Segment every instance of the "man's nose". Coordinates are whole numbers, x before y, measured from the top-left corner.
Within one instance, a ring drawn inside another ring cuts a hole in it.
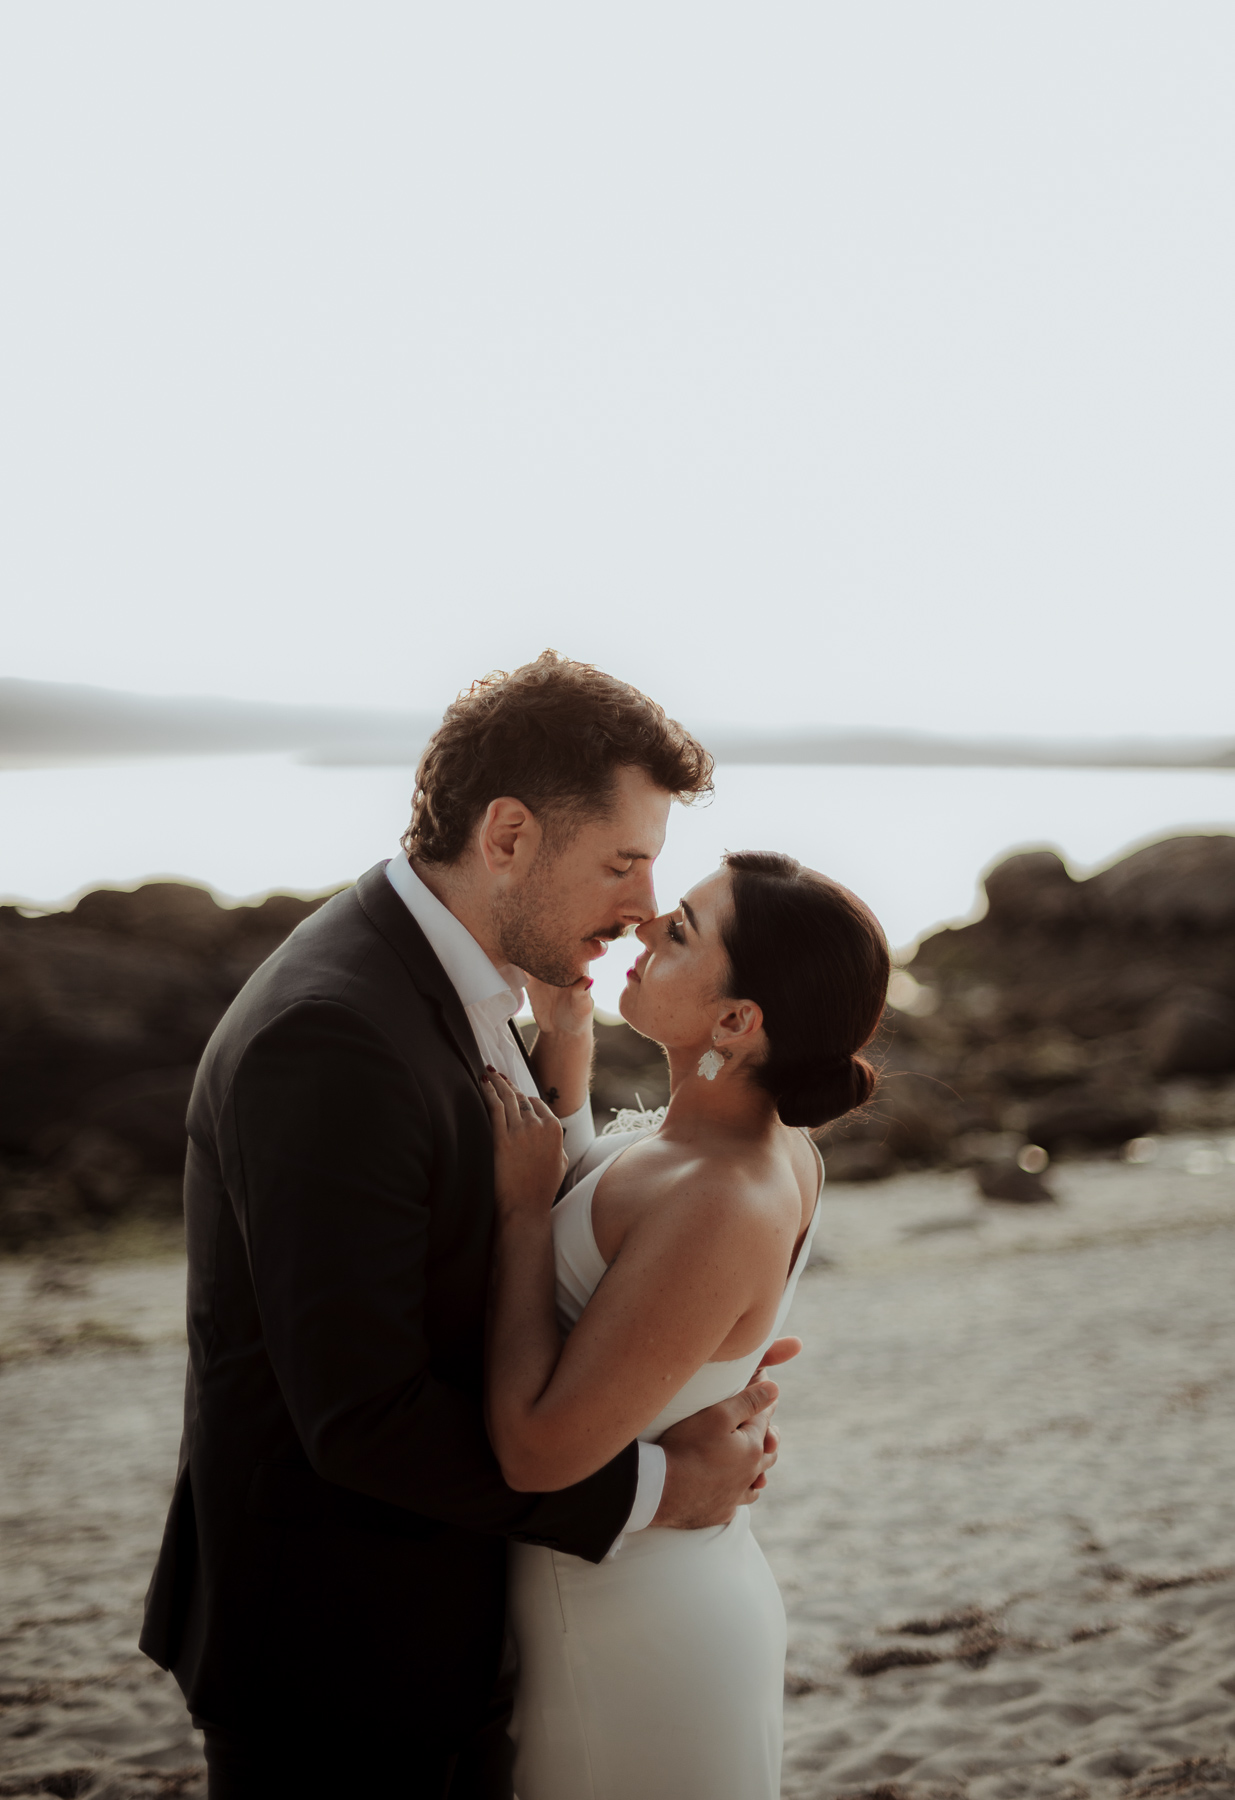
[[[656,917],[656,900],[650,868],[641,875],[624,897],[622,911],[627,921],[638,926]]]

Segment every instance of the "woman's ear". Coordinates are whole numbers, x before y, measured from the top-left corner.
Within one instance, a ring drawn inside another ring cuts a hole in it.
[[[717,1022],[713,1036],[715,1047],[722,1052],[749,1051],[762,1033],[763,1017],[761,1008],[755,1002],[744,1000],[730,1004]]]

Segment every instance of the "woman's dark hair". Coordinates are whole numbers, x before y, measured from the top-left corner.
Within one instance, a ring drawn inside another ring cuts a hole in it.
[[[754,1001],[761,1008],[770,1052],[752,1076],[773,1097],[784,1124],[817,1127],[867,1102],[876,1087],[877,1070],[859,1053],[877,1030],[884,1009],[891,964],[885,938],[877,920],[858,898],[838,884],[806,869],[792,857],[775,853],[741,852],[724,856],[732,881],[733,910],[721,933],[730,966],[729,995]]]
[[[606,814],[619,766],[641,767],[657,786],[685,801],[710,792],[713,763],[705,749],[645,694],[617,678],[546,649],[537,660],[508,674],[498,670],[473,683],[449,708],[423,754],[417,771],[411,823],[401,842],[410,853],[428,863],[451,864],[460,857],[491,800],[507,794],[519,799],[541,818],[550,834],[561,840],[586,817]]]

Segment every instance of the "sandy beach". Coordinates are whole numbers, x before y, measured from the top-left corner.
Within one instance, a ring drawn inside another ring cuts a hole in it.
[[[784,1795],[800,1800],[846,1795],[927,1800],[1235,1794],[1235,1348],[1232,1341],[1235,1165],[1210,1154],[1204,1173],[1188,1173],[1189,1145],[1170,1141],[1150,1167],[1089,1160],[1051,1169],[1059,1203],[1028,1208],[980,1203],[970,1175],[910,1174],[872,1188],[833,1187],[793,1320],[807,1350],[783,1375],[784,1454],[755,1524],[785,1593],[790,1629]],[[94,1800],[204,1793],[199,1747],[173,1683],[135,1651],[139,1615],[174,1468],[183,1380],[182,1261],[165,1247],[118,1242],[103,1259],[69,1262],[14,1257],[0,1264],[0,1569],[0,1795],[87,1794]]]

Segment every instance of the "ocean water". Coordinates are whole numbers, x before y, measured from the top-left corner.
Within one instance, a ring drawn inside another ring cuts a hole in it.
[[[711,804],[674,810],[656,878],[661,904],[672,903],[728,849],[783,849],[846,883],[875,908],[893,945],[906,949],[934,925],[971,916],[980,903],[981,871],[1011,849],[1045,845],[1057,847],[1078,874],[1100,866],[1136,844],[1181,830],[1235,830],[1235,772],[721,766]],[[349,880],[397,847],[413,783],[410,768],[314,768],[284,756],[237,756],[120,763],[82,768],[0,772],[0,898],[53,906],[92,886],[172,877],[204,882],[222,898],[247,898],[274,890],[312,892]],[[595,967],[597,1004],[612,1012],[631,956],[620,943]]]

